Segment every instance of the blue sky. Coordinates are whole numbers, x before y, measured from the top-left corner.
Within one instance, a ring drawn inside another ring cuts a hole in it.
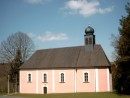
[[[125,9],[125,4],[130,1],[130,0],[0,0],[0,42],[7,39],[6,38],[11,34],[19,31],[23,32],[27,34],[31,37],[34,42],[36,51],[38,49],[55,48],[64,47],[77,46],[84,45],[84,34],[85,28],[89,25],[93,27],[95,31],[96,39],[96,44],[101,44],[106,54],[110,61],[114,60],[113,59],[112,56],[113,48],[111,45],[111,34],[115,34],[116,35],[118,34],[119,20],[121,17],[126,15]]]

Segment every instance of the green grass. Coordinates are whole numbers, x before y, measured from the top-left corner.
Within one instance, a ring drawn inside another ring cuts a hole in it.
[[[0,96],[5,95],[7,94],[5,93],[0,93]]]
[[[68,94],[45,94],[47,95],[43,94],[16,94],[12,96],[17,96],[27,98],[130,98],[130,96],[126,95],[120,95],[113,93],[72,93]]]

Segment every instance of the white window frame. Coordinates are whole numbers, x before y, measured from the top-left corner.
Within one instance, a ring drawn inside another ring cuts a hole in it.
[[[27,73],[27,82],[30,83],[32,82],[32,72],[28,72],[30,73]],[[29,76],[28,78],[29,74],[31,74],[31,81],[29,81]]]
[[[42,82],[44,83],[48,83],[48,76],[48,72],[43,72],[42,75]],[[44,74],[46,74],[47,75],[46,79],[47,78],[45,82],[44,78]]]
[[[90,82],[90,78],[89,71],[84,71],[83,74],[83,83],[89,83]],[[88,81],[85,81],[85,77],[84,74],[87,73],[88,73]]]
[[[66,82],[65,79],[65,72],[64,72],[60,72],[59,75],[59,82],[61,83],[65,83]],[[61,74],[63,73],[64,75],[64,82],[61,81]]]

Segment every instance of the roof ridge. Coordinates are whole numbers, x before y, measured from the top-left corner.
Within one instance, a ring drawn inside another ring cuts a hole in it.
[[[35,50],[38,51],[47,50],[56,49],[69,48],[82,47],[83,47],[83,45],[81,46],[73,46],[69,47],[68,45],[68,47],[64,47],[52,48],[41,49]]]

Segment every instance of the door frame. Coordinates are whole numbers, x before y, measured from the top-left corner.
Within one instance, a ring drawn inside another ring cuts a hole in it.
[[[47,94],[48,92],[48,87],[47,86],[43,86],[42,88],[42,92],[43,94]],[[46,91],[45,93],[45,89],[46,87]]]

